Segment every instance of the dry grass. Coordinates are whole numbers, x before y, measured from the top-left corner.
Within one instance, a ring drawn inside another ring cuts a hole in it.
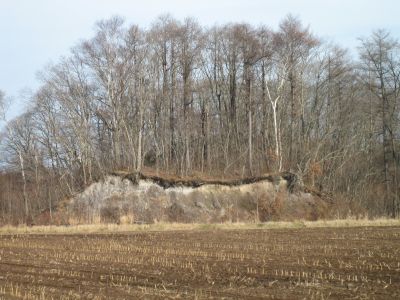
[[[145,224],[141,225],[137,224],[124,224],[120,225],[112,224],[97,224],[85,225],[63,226],[34,226],[30,227],[26,226],[6,226],[0,227],[0,234],[64,234],[91,233],[112,233],[138,231],[165,231],[188,230],[230,230],[253,229],[272,229],[303,228],[340,227],[365,227],[388,226],[400,226],[400,219],[390,219],[383,218],[374,220],[364,219],[353,219],[331,220],[309,221],[302,221],[286,222],[282,221],[261,223],[231,223],[203,224],[191,223],[193,224],[175,223],[163,223]]]

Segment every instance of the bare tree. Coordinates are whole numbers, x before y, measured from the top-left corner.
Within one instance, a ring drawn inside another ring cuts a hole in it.
[[[135,53],[128,43],[126,37],[122,18],[115,17],[108,20],[98,22],[97,27],[98,28],[96,36],[91,40],[83,43],[81,47],[82,57],[82,62],[86,64],[93,73],[97,82],[98,107],[96,111],[97,115],[102,119],[109,132],[111,139],[114,167],[121,167],[123,164],[122,136],[123,132],[122,117],[125,105],[125,97],[127,90],[129,81],[133,75],[133,57]]]
[[[398,42],[392,38],[389,33],[383,30],[376,30],[370,37],[361,40],[360,54],[362,62],[361,69],[365,72],[373,74],[374,80],[371,82],[366,82],[369,89],[379,100],[380,104],[379,114],[381,119],[382,129],[383,175],[388,208],[393,218],[399,214],[399,199],[398,188],[399,184],[397,170],[398,160],[395,146],[396,118],[398,118],[398,105],[400,90],[400,54]]]
[[[294,140],[295,130],[298,129],[300,133],[300,142],[304,131],[304,117],[301,111],[301,106],[303,99],[301,93],[302,77],[302,65],[307,62],[310,55],[310,51],[318,44],[318,40],[310,33],[309,28],[304,28],[300,20],[289,14],[280,24],[280,30],[276,35],[276,41],[279,45],[281,56],[283,61],[287,62],[287,71],[289,86],[290,118],[289,127],[288,164],[290,168],[294,168],[297,166],[293,163],[300,157],[300,152],[294,149]],[[293,153],[297,151],[297,155]]]
[[[5,109],[5,94],[4,92],[0,90],[0,115],[1,119],[4,119]]]
[[[343,200],[343,211],[367,209],[370,214],[384,214],[399,216],[400,116],[400,66],[399,43],[384,31],[378,31],[361,41],[360,59],[356,60],[344,49],[321,41],[296,18],[290,15],[283,19],[278,30],[274,31],[264,26],[254,27],[248,24],[229,24],[204,28],[191,18],[179,22],[168,15],[162,15],[146,31],[135,25],[126,26],[122,18],[114,17],[97,23],[94,36],[74,46],[70,54],[42,71],[41,85],[31,99],[29,111],[9,123],[3,133],[1,153],[2,165],[17,172],[7,174],[0,196],[1,217],[10,211],[22,220],[46,207],[51,210],[61,198],[73,194],[114,169],[145,172],[150,168],[180,175],[191,175],[197,171],[217,176],[242,176],[289,170],[297,172],[311,188],[332,193]],[[0,91],[0,113],[4,111],[5,94]],[[20,191],[13,191],[9,184],[14,181],[21,185]],[[376,196],[384,194],[384,202]]]
[[[27,191],[27,176],[26,174],[27,170],[32,169],[34,165],[33,161],[37,154],[36,150],[35,139],[32,123],[32,113],[28,112],[14,120],[7,126],[7,141],[6,139],[7,150],[10,155],[11,162],[12,162],[19,166],[19,170],[23,181],[23,188],[22,186],[23,196],[24,210],[25,222],[29,222],[30,216],[29,201]]]

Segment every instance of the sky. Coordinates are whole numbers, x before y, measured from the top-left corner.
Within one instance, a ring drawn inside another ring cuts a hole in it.
[[[28,96],[40,86],[37,74],[48,64],[57,62],[61,56],[67,56],[71,48],[82,40],[91,38],[94,34],[94,26],[97,21],[116,15],[123,16],[128,24],[136,24],[144,28],[149,27],[159,15],[169,13],[180,21],[189,16],[196,19],[203,27],[232,22],[245,22],[255,25],[266,25],[273,29],[277,29],[281,20],[289,14],[299,17],[305,26],[309,26],[314,34],[325,40],[353,50],[357,48],[357,38],[367,36],[375,29],[384,28],[390,31],[394,37],[400,38],[400,0],[394,0],[236,0],[143,0],[139,1],[133,0],[0,0],[0,87],[11,100],[12,104],[8,114],[9,119],[23,112],[24,108],[28,101]]]

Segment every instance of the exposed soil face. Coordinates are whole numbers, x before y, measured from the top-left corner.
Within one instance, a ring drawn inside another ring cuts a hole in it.
[[[0,299],[148,299],[188,298],[207,299],[345,299],[349,298],[376,299],[400,299],[400,227],[361,228],[340,228],[210,231],[140,232],[122,234],[20,235],[0,235]]]
[[[72,224],[111,223],[151,223],[155,221],[189,223],[193,222],[202,223],[209,223],[231,221],[256,222],[261,221],[302,219],[311,220],[326,217],[329,205],[317,195],[300,189],[294,174],[286,173],[249,178],[225,180],[207,179],[185,179],[139,173],[117,173],[106,177],[102,180],[91,185],[79,194],[72,198],[61,211],[70,218]]]

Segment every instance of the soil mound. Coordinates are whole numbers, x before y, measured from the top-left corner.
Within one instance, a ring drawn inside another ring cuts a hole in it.
[[[195,222],[206,223],[230,221],[234,222],[239,221],[248,222],[257,221],[305,219],[312,220],[325,217],[328,205],[317,195],[306,189],[302,188],[296,175],[289,172],[277,174],[269,174],[257,177],[223,180],[212,179],[182,178],[170,176],[162,176],[151,173],[136,173],[114,172],[98,182],[92,184],[79,194],[73,197],[64,208],[71,223],[77,224],[86,223],[151,223],[159,221],[166,222]]]

